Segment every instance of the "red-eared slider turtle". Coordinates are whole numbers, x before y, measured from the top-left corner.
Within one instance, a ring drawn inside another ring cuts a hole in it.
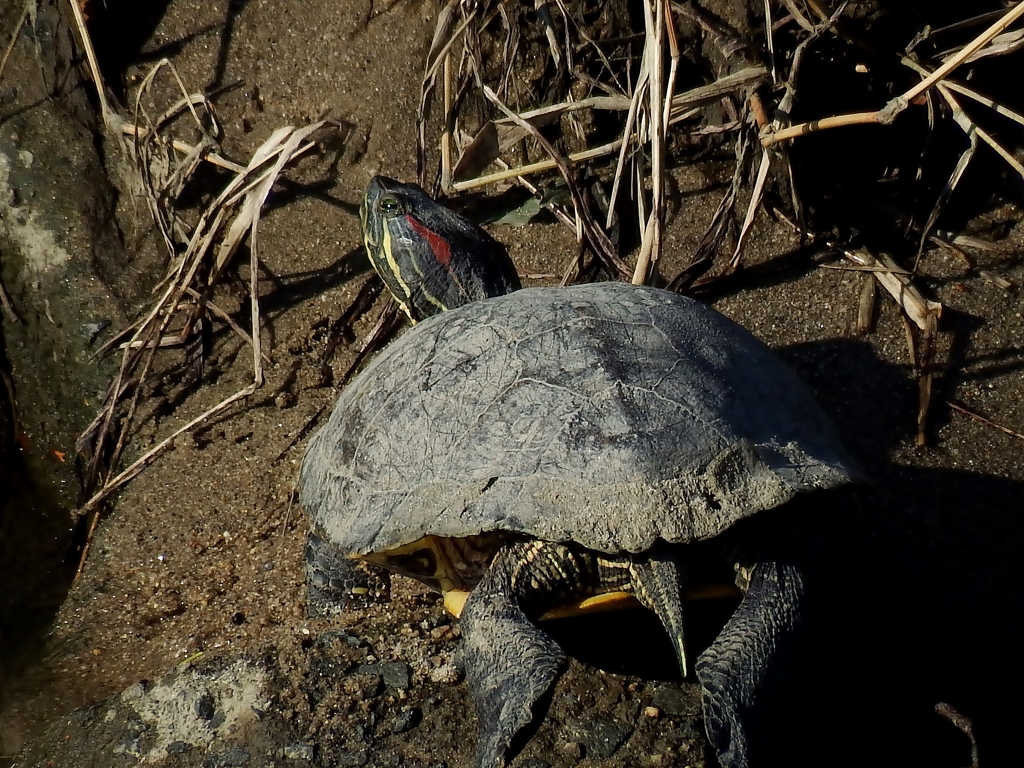
[[[607,595],[630,594],[657,614],[673,641],[685,676],[687,667],[682,596],[690,574],[690,554],[754,513],[778,507],[800,493],[842,485],[851,479],[850,461],[809,391],[768,348],[734,323],[697,301],[661,290],[616,282],[529,290],[465,304],[423,320],[384,350],[344,389],[327,424],[311,439],[301,468],[300,495],[315,534],[309,563],[321,570],[332,552],[362,558],[419,579],[444,593],[446,606],[461,617],[467,680],[480,722],[477,768],[500,767],[513,736],[533,718],[532,707],[554,682],[565,662],[561,649],[535,622],[551,609],[583,608]],[[709,735],[725,766],[747,766],[747,716],[777,640],[796,620],[800,575],[781,563],[761,563],[753,569],[743,601],[714,643],[696,660]],[[412,296],[414,269],[394,245],[410,227],[393,205],[395,195],[375,196],[363,206],[368,247],[390,241],[391,254],[373,262],[397,265]],[[431,237],[446,237],[443,225],[431,230]]]

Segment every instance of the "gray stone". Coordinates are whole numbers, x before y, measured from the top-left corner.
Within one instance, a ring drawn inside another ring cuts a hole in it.
[[[379,675],[387,687],[399,689],[409,689],[411,681],[409,667],[401,662],[388,662],[384,663],[359,665],[353,673],[359,675]]]
[[[391,727],[392,733],[396,734],[406,732],[418,725],[421,719],[421,713],[419,709],[414,707],[409,707],[401,710],[395,717]]]
[[[209,693],[205,693],[196,700],[194,706],[195,713],[200,719],[208,721],[213,720],[215,712],[215,704],[213,696]]]
[[[237,747],[209,755],[203,763],[203,768],[234,768],[247,765],[251,759],[250,753],[244,748]]]
[[[357,751],[341,753],[336,764],[340,768],[357,767],[367,765],[369,761],[369,755],[366,749]]]
[[[650,703],[669,716],[680,717],[695,717],[700,715],[702,711],[699,689],[695,686],[684,684],[682,689],[667,685],[662,685],[655,688]]]
[[[633,725],[616,721],[598,720],[573,720],[566,724],[572,740],[580,743],[583,747],[587,756],[601,759],[610,757],[629,737],[634,729]]]
[[[287,744],[280,749],[281,756],[288,760],[297,760],[312,761],[314,757],[314,745],[303,743]]]

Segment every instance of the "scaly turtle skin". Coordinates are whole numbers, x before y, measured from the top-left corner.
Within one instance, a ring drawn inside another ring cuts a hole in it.
[[[501,766],[514,735],[533,719],[533,707],[563,669],[564,654],[536,623],[551,611],[580,610],[630,594],[658,615],[674,643],[685,676],[687,663],[683,624],[683,592],[701,577],[700,563],[736,522],[807,492],[839,486],[852,479],[849,460],[807,389],[768,348],[738,326],[697,301],[653,288],[605,283],[563,288],[531,289],[455,307],[422,321],[383,351],[343,391],[327,424],[311,439],[300,472],[300,499],[311,519],[310,573],[329,572],[340,556],[358,557],[420,579],[444,593],[446,606],[461,617],[467,679],[480,722],[477,768]],[[742,602],[715,642],[697,660],[709,737],[725,767],[748,766],[750,708],[776,648],[796,622],[801,586],[798,572],[771,561],[754,567]],[[386,214],[368,199],[363,211],[367,230],[380,226]],[[483,273],[495,268],[487,256],[477,269]],[[401,263],[393,254],[373,263]]]

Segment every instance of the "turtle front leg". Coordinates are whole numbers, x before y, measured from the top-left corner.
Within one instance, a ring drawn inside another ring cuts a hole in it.
[[[388,594],[390,584],[388,572],[384,571],[369,573],[363,564],[346,556],[314,533],[308,532],[305,550],[305,566],[307,586],[307,612],[310,617],[321,618],[337,615],[344,612],[350,605],[375,601]]]
[[[757,695],[766,680],[778,648],[797,625],[803,586],[801,573],[792,565],[765,561],[755,567],[742,601],[712,645],[701,654],[696,665],[696,673],[703,689],[704,711],[708,736],[723,768],[747,768],[751,763],[751,744],[758,740],[754,715]]]
[[[465,669],[471,696],[475,704],[479,726],[479,738],[475,761],[476,768],[499,768],[504,765],[504,756],[516,733],[532,721],[534,704],[548,691],[562,670],[566,656],[555,642],[529,620],[520,601],[528,602],[528,578],[522,579],[532,564],[524,549],[529,544],[518,544],[500,549],[488,570],[470,594],[461,613],[460,624],[463,636]]]

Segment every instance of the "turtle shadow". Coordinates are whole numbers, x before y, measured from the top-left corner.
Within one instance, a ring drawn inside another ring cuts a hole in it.
[[[874,486],[831,496],[827,508],[783,510],[775,519],[790,517],[787,536],[771,535],[782,559],[796,563],[806,579],[800,626],[773,668],[776,672],[757,700],[757,731],[749,736],[757,765],[898,765],[971,766],[973,740],[983,764],[1010,764],[1016,749],[1024,664],[1013,639],[1020,636],[1024,591],[1012,570],[1024,532],[1020,508],[1024,485],[965,472],[890,467]],[[960,728],[938,713],[942,710],[964,717]]]
[[[749,520],[749,533],[764,546],[765,556],[793,562],[805,576],[800,625],[792,639],[784,645],[756,705],[756,731],[750,734],[753,765],[949,766],[1013,764],[1018,756],[1020,693],[1024,688],[1024,661],[1014,643],[1024,627],[1024,589],[1013,570],[1024,535],[1024,483],[954,469],[901,466],[887,460],[891,449],[914,438],[917,388],[906,370],[879,360],[867,343],[847,340],[789,347],[782,355],[811,384],[853,454],[863,464],[866,483],[826,494],[809,494],[788,507]]]

